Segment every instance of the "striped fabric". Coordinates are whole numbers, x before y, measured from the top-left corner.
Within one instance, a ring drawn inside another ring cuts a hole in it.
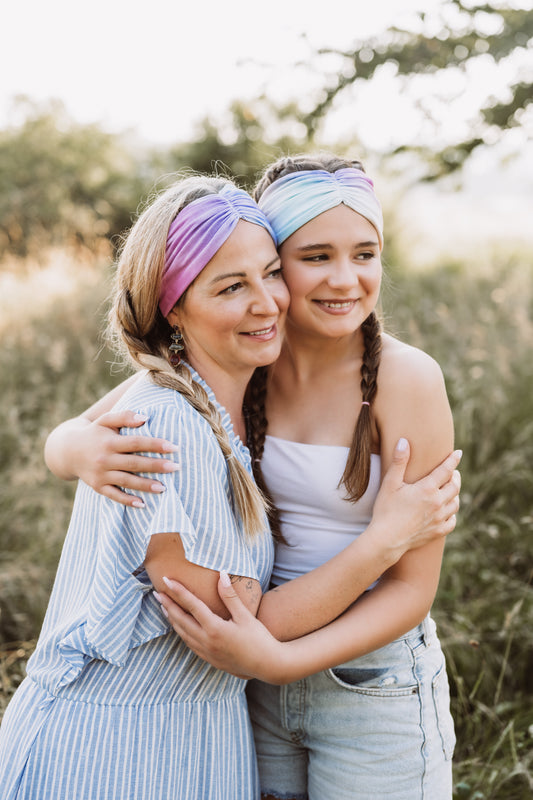
[[[172,441],[180,447],[175,456],[183,468],[175,473],[158,476],[167,488],[162,495],[143,494],[146,509],[131,509],[111,502],[80,482],[52,594],[36,651],[28,663],[28,675],[9,705],[0,730],[0,793],[3,800],[204,800],[251,800],[259,796],[253,744],[244,693],[245,682],[214,668],[194,655],[170,628],[151,592],[151,585],[142,565],[151,534],[179,531],[188,560],[208,568],[256,578],[266,590],[272,565],[273,545],[268,533],[250,546],[234,513],[227,465],[208,424],[179,394],[141,379],[122,399],[117,408],[132,408],[149,416],[142,433]],[[232,431],[229,415],[219,406],[236,457],[250,469],[249,453]],[[193,373],[211,396],[208,387]]]

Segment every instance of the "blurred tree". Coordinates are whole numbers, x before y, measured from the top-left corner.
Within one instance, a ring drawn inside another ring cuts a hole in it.
[[[79,125],[70,120],[62,104],[54,100],[41,107],[22,96],[15,100],[15,110],[23,122],[0,131],[0,252],[23,256],[30,254],[38,257],[43,249],[59,242],[82,245],[94,248],[97,242],[110,238],[130,224],[131,214],[145,185],[132,151],[122,145],[118,137],[103,131],[96,125]]]
[[[186,169],[229,177],[248,190],[252,188],[264,166],[272,160],[290,152],[294,152],[305,148],[309,142],[306,128],[294,120],[295,107],[279,109],[266,101],[245,103],[237,101],[232,103],[224,115],[214,123],[208,116],[199,122],[196,134],[191,142],[177,145],[159,156],[158,166],[160,174]],[[276,131],[274,139],[268,138],[267,131]]]
[[[430,158],[430,168],[426,177],[430,179],[457,170],[478,145],[493,141],[504,131],[524,122],[527,107],[533,98],[533,88],[530,57],[533,38],[533,9],[522,8],[495,0],[488,2],[445,0],[436,12],[418,13],[419,30],[405,30],[393,27],[377,37],[357,42],[348,51],[321,49],[317,51],[319,70],[322,58],[338,56],[334,72],[328,74],[319,100],[309,113],[299,115],[310,135],[314,135],[337,99],[349,87],[372,78],[387,65],[389,71],[410,80],[418,76],[455,68],[466,71],[476,60],[484,58],[513,73],[516,77],[507,88],[505,96],[497,98],[488,90],[485,102],[470,125],[470,136],[448,144],[437,153],[419,146],[403,147],[398,149],[417,149]]]

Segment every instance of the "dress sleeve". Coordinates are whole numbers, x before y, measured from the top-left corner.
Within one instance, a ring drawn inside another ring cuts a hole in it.
[[[149,417],[142,434],[172,441],[180,448],[172,457],[181,465],[178,471],[156,476],[166,486],[163,494],[143,493],[144,508],[125,507],[95,493],[88,487],[81,488],[86,501],[80,500],[84,519],[97,526],[93,533],[96,551],[90,588],[83,606],[83,617],[75,628],[59,642],[59,650],[70,665],[70,680],[74,678],[89,658],[100,658],[118,666],[125,664],[129,650],[168,632],[170,628],[152,594],[152,587],[143,566],[150,537],[165,532],[179,532],[188,561],[214,570],[227,569],[230,573],[259,579],[258,568],[245,536],[240,519],[234,512],[232,492],[226,463],[209,425],[191,408],[182,408],[177,404],[168,403],[154,408],[138,408]],[[123,435],[137,435],[138,430],[122,430]],[[87,513],[87,503],[92,513]]]

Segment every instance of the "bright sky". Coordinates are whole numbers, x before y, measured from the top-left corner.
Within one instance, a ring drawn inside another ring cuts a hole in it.
[[[205,115],[224,111],[231,99],[252,97],[265,87],[273,98],[299,90],[299,76],[292,64],[310,53],[301,36],[304,33],[315,46],[349,46],[355,39],[379,32],[389,23],[406,22],[415,9],[426,10],[440,6],[442,0],[321,0],[270,0],[263,5],[252,0],[227,0],[223,2],[189,0],[92,0],[88,4],[67,0],[27,0],[23,3],[9,2],[2,10],[2,34],[0,52],[0,125],[6,124],[11,97],[22,92],[37,101],[53,97],[62,99],[71,115],[81,122],[98,122],[112,130],[135,129],[147,140],[165,143],[188,139],[193,133],[193,123]],[[321,85],[321,75],[315,75],[302,84],[302,92]]]
[[[16,120],[8,114],[13,96],[26,93],[33,100],[62,99],[70,115],[82,123],[96,122],[113,133],[130,129],[148,141],[165,145],[193,139],[195,122],[208,115],[215,118],[235,99],[247,100],[264,91],[271,100],[306,99],[323,86],[325,75],[294,66],[300,59],[309,65],[309,47],[302,35],[315,47],[348,48],[354,41],[378,33],[391,24],[410,26],[415,12],[442,8],[442,0],[270,0],[262,5],[255,0],[188,0],[91,0],[85,4],[71,0],[12,0],[3,7],[0,48],[0,128]],[[328,116],[327,142],[355,134],[370,151],[378,151],[410,140],[437,142],[450,125],[457,124],[450,109],[460,107],[463,115],[453,136],[470,136],[470,116],[490,91],[497,94],[514,75],[497,72],[488,56],[467,73],[447,76],[444,86],[450,102],[441,104],[437,123],[424,120],[417,105],[434,104],[434,83],[423,85],[418,98],[411,99],[385,76],[361,87],[356,97],[344,95],[337,111]],[[468,165],[477,186],[475,203],[469,202],[467,216],[455,198],[451,200],[460,224],[467,218],[470,232],[476,208],[480,216],[479,227],[485,232],[494,212],[486,207],[486,197],[494,197],[494,179],[506,182],[496,195],[506,200],[509,219],[515,220],[516,234],[522,236],[524,202],[518,198],[512,207],[507,201],[507,195],[530,190],[524,184],[524,169],[510,160],[504,173],[474,159]],[[415,215],[430,222],[436,217],[428,214],[425,194]],[[431,235],[449,236],[440,222]]]

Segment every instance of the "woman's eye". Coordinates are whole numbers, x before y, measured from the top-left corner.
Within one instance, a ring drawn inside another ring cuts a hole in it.
[[[357,258],[364,261],[368,261],[373,259],[374,257],[375,259],[375,253],[371,251],[367,252],[363,252],[358,254]]]
[[[275,278],[280,278],[282,277],[282,273],[283,271],[281,267],[279,267],[268,274],[268,277]]]
[[[236,292],[240,288],[242,284],[240,282],[233,284],[225,288],[220,294],[231,294]]]

